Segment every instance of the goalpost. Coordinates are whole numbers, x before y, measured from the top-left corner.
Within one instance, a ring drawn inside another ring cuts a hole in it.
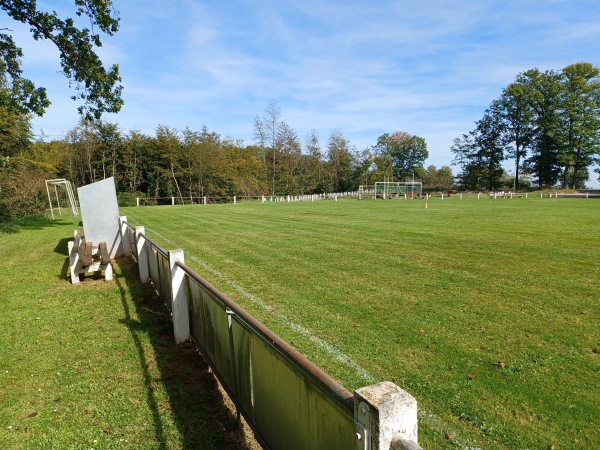
[[[60,199],[62,196],[64,205],[69,208],[72,216],[77,216],[79,213],[77,202],[72,187],[71,182],[64,179],[45,180],[52,218],[54,221],[54,214],[52,197],[50,193],[50,186],[54,186],[54,193],[59,214],[62,215]]]
[[[406,198],[422,198],[422,181],[416,181],[394,182],[375,182],[373,199],[381,198],[384,199],[389,199],[401,197]]]

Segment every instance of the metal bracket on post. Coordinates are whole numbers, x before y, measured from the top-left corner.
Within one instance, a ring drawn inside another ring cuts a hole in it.
[[[232,388],[234,399],[234,404],[240,401],[239,397],[239,393],[237,373],[237,368],[235,356],[234,339],[233,334],[232,321],[232,317],[236,313],[227,306],[226,311],[228,323],[229,336],[230,350],[231,359],[232,377],[233,379]],[[236,409],[238,423],[240,419],[240,412]]]
[[[233,332],[232,325],[232,317],[236,313],[229,308],[226,308],[227,319],[228,321],[229,338],[230,348],[231,362],[233,382],[234,396],[235,394],[237,400],[238,391],[237,380],[237,370],[235,358],[235,353]]]
[[[369,410],[367,406],[364,402],[360,402],[356,410],[355,419],[356,445],[356,450],[371,450],[369,431],[370,421]]]

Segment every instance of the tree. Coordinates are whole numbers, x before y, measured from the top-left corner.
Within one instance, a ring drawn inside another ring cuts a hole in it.
[[[358,180],[359,184],[366,185],[371,185],[378,181],[379,181],[376,177],[374,170],[374,155],[371,148],[367,146],[363,151],[356,154],[355,175],[355,179]]]
[[[0,157],[9,157],[14,156],[29,148],[31,144],[32,133],[29,116],[7,108],[0,104]]]
[[[482,120],[476,121],[476,129],[455,139],[451,151],[456,155],[453,164],[460,165],[459,184],[463,189],[484,189],[495,190],[501,186],[501,179],[504,172],[501,166],[506,148],[503,125],[493,109],[487,109]]]
[[[342,192],[347,190],[351,190],[352,180],[352,169],[353,157],[350,151],[350,146],[349,142],[343,135],[341,131],[335,130],[329,136],[327,147],[328,157],[331,169],[332,179],[332,188],[334,192]]]
[[[81,117],[78,125],[69,131],[66,135],[65,140],[70,148],[71,163],[76,169],[77,177],[74,183],[83,185],[95,182],[97,177],[96,162],[96,154],[97,146],[96,137],[92,121],[85,118]]]
[[[265,168],[265,175],[267,171],[267,162],[266,150],[268,147],[272,157],[271,178],[271,185],[272,195],[275,195],[276,169],[276,163],[279,150],[277,146],[278,142],[277,137],[279,124],[280,124],[281,111],[276,101],[273,97],[269,101],[262,117],[257,115],[254,124],[254,136],[258,145],[263,148],[263,153],[262,157]]]
[[[313,129],[306,135],[305,144],[305,151],[307,155],[304,159],[305,163],[304,171],[305,171],[307,191],[315,193],[324,193],[325,191],[323,183],[324,179],[323,161],[323,157],[320,145],[317,131]]]
[[[183,171],[180,163],[181,157],[181,143],[178,130],[164,125],[158,125],[156,132],[156,152],[168,161],[168,167],[160,166],[158,172],[165,180],[171,177],[181,202],[183,202],[183,197],[178,180],[178,176],[181,176]],[[173,195],[173,190],[171,186],[167,184],[167,194]],[[156,192],[160,190],[157,177],[157,181]]]
[[[533,113],[532,123],[534,128],[531,147],[532,155],[526,162],[537,178],[538,186],[554,186],[558,180],[561,168],[559,159],[560,143],[558,138],[560,125],[559,117],[560,99],[560,77],[556,72],[552,71],[541,72],[537,69],[531,69],[519,75],[519,80],[527,85],[527,102]]]
[[[428,156],[425,140],[420,137],[411,135],[405,132],[396,132],[392,134],[387,133],[379,137],[374,151],[390,158],[393,174],[396,181],[402,181],[412,177],[414,172],[417,168],[422,167],[424,162]]]
[[[122,134],[118,124],[99,120],[94,122],[94,127],[98,148],[97,150],[101,158],[101,162],[102,178],[104,179],[111,176],[117,178],[117,166],[118,160],[122,151],[122,143],[123,139]]]
[[[600,70],[589,63],[578,63],[566,67],[561,71],[560,110],[561,127],[559,136],[561,147],[559,159],[563,167],[562,180],[562,187],[581,188],[588,179],[588,173],[587,169],[594,161],[594,157],[598,154],[600,146],[600,117],[598,113],[600,109]]]
[[[520,187],[519,174],[528,149],[531,145],[534,133],[533,120],[533,114],[529,104],[529,88],[525,80],[521,77],[517,77],[517,81],[511,84],[504,89],[499,99],[492,103],[491,109],[495,111],[495,116],[502,121],[502,129],[505,134],[505,142],[512,145],[507,149],[507,157],[515,159],[515,168],[514,189],[518,191]]]
[[[448,166],[443,166],[438,170],[435,165],[429,165],[423,172],[423,188],[430,191],[441,191],[451,189],[454,183],[454,176],[450,167]]]
[[[91,23],[91,29],[75,27],[75,21],[72,17],[61,18],[56,11],[48,12],[38,10],[36,0],[0,0],[0,7],[13,19],[28,25],[35,40],[50,40],[60,51],[60,62],[63,73],[72,85],[76,86],[76,94],[72,96],[73,100],[81,99],[85,103],[77,109],[88,118],[99,119],[104,112],[118,112],[123,104],[121,80],[117,64],[106,69],[95,50],[103,45],[96,29],[110,36],[118,31],[119,21],[118,15],[110,0],[75,0],[75,16],[87,16]],[[50,104],[44,87],[36,87],[32,81],[22,76],[21,61],[24,52],[16,43],[11,35],[7,33],[8,29],[4,28],[0,34],[0,75],[10,77],[9,88],[0,95],[0,102],[9,109],[23,113],[33,113],[41,116]]]
[[[301,146],[296,133],[287,123],[282,121],[278,124],[276,140],[277,142],[276,147],[280,149],[282,161],[282,170],[280,171],[281,185],[280,193],[287,194],[298,194],[304,192],[300,182],[300,172]]]
[[[136,130],[131,130],[124,139],[122,147],[122,162],[123,183],[117,185],[117,190],[120,187],[125,191],[133,193],[143,190],[145,185],[143,177],[143,171],[142,169],[145,158],[144,157],[148,152],[150,138],[144,134]]]

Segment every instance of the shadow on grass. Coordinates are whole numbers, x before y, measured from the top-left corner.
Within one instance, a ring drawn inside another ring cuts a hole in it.
[[[139,353],[140,364],[146,387],[146,401],[152,412],[157,448],[165,450],[168,446],[165,434],[163,419],[165,408],[169,408],[174,417],[185,449],[253,449],[260,448],[252,443],[248,444],[234,414],[225,404],[217,383],[209,368],[191,342],[175,345],[172,326],[169,312],[150,284],[142,284],[139,280],[139,275],[136,263],[130,257],[122,257],[113,262],[115,269],[115,280],[120,290],[123,309],[125,316],[123,322],[128,328]],[[159,381],[168,393],[169,405],[159,404],[155,395],[155,385]],[[140,333],[148,333],[153,349],[153,355],[145,350],[139,337]],[[150,372],[149,367],[155,363],[161,376],[158,381]],[[130,292],[132,300],[127,299]],[[131,311],[131,304],[135,310]]]
[[[54,253],[66,256],[67,257],[64,262],[59,275],[59,279],[63,279],[68,278],[69,274],[69,265],[70,263],[68,249],[68,242],[74,240],[71,238],[62,238],[58,243],[54,249]]]
[[[49,215],[43,214],[38,214],[36,215],[29,216],[10,222],[4,221],[0,221],[0,233],[9,234],[16,234],[22,229],[37,230],[41,230],[46,228],[63,226],[71,222],[71,218],[56,218],[53,220]]]

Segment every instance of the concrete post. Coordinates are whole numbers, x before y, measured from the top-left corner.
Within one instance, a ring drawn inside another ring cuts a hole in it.
[[[139,207],[140,201],[139,197],[136,197],[136,206]]]
[[[183,250],[169,250],[169,266],[170,266],[172,318],[173,321],[174,335],[176,343],[184,342],[190,338],[189,320],[186,291],[185,274],[184,270],[176,264],[176,261],[184,262],[184,254]]]
[[[149,271],[149,264],[147,251],[146,240],[144,236],[142,236],[145,232],[145,228],[142,226],[138,226],[135,228],[136,236],[136,248],[138,265],[139,269],[140,279],[143,282],[148,282],[150,278]]]
[[[120,216],[119,221],[120,227],[121,239],[123,250],[123,255],[131,255],[131,244],[128,231],[127,220],[126,216]]]
[[[78,249],[81,244],[81,236],[79,231],[75,229],[74,236],[74,240],[68,242],[68,247],[70,266],[70,272],[71,280],[72,284],[77,284],[80,282],[79,275],[79,270],[81,266],[80,262]]]
[[[414,397],[391,382],[383,382],[378,384],[362,388],[355,391],[354,413],[356,436],[356,448],[361,450],[420,449],[418,444],[417,403]]]

